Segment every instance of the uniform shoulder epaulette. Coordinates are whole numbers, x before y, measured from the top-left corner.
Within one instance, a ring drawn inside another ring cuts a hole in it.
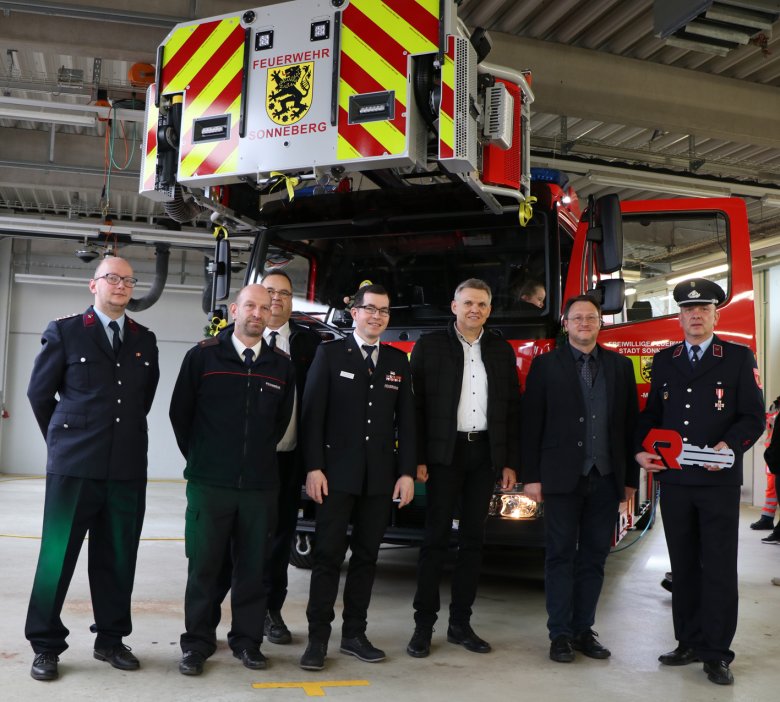
[[[290,359],[290,354],[278,347],[274,347],[273,351],[278,354],[287,359]]]
[[[202,339],[198,343],[198,347],[206,347],[213,346],[219,344],[219,339],[216,337],[210,337]]]
[[[78,312],[70,314],[66,315],[57,318],[53,321],[60,321],[76,317],[83,313]]]

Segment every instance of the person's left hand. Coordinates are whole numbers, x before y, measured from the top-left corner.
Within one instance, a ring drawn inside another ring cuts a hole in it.
[[[627,486],[625,486],[625,501],[629,501],[633,499],[637,491],[637,489],[633,487]]]
[[[393,493],[393,499],[400,499],[397,507],[402,508],[410,503],[414,497],[414,481],[412,477],[404,475],[398,479],[395,485]]]
[[[502,471],[501,482],[501,490],[505,491],[510,489],[514,486],[517,481],[516,474],[514,470],[508,467],[504,467]]]
[[[718,452],[725,449],[729,449],[728,444],[724,441],[720,441],[712,448]],[[719,471],[724,468],[721,466],[710,464],[704,464],[704,466],[708,471],[713,472]]]

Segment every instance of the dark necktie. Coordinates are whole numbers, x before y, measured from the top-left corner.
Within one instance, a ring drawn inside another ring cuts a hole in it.
[[[278,332],[273,330],[270,334],[270,338],[268,342],[268,347],[271,349],[275,349],[276,347]]]
[[[243,351],[243,355],[245,360],[245,367],[251,367],[253,362],[254,356],[254,352],[252,348],[247,348]]]
[[[691,351],[691,362],[692,368],[696,369],[700,360],[699,355],[701,349],[699,345],[692,345],[690,349]]]
[[[112,341],[112,346],[114,353],[118,356],[121,347],[120,330],[117,321],[113,320],[109,322],[108,327],[112,330],[113,334]]]
[[[362,347],[366,354],[366,364],[368,368],[369,374],[372,374],[375,369],[375,365],[373,359],[373,352],[375,347],[371,345],[364,344]]]
[[[592,387],[593,383],[592,370],[591,364],[592,358],[589,354],[583,354],[582,359],[582,366],[581,371],[582,377],[587,387]]]

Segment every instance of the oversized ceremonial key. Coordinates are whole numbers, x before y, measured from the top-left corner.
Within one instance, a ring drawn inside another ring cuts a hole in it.
[[[734,462],[734,452],[728,448],[717,452],[710,446],[700,447],[685,443],[678,432],[666,429],[653,429],[648,434],[643,443],[643,447],[646,451],[657,454],[662,458],[660,464],[667,468],[680,470],[683,466],[702,465],[717,466],[721,469],[730,468]]]

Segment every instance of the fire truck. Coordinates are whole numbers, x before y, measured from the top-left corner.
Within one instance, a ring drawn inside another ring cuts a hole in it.
[[[720,315],[719,335],[755,347],[752,275],[745,205],[740,199],[686,199],[622,202],[613,194],[581,203],[564,173],[532,168],[529,159],[530,106],[534,99],[530,73],[489,63],[490,36],[480,29],[469,31],[457,17],[457,0],[294,0],[177,25],[159,47],[154,85],[149,87],[140,192],[161,202],[175,221],[211,218],[217,239],[211,314],[220,315],[217,299],[227,295],[229,237],[253,237],[254,243],[245,282],[254,282],[270,270],[285,270],[304,297],[297,301],[298,319],[330,339],[350,333],[349,299],[365,280],[384,285],[392,295],[392,315],[383,339],[409,352],[421,335],[448,322],[455,285],[472,276],[488,281],[493,292],[490,326],[513,345],[522,386],[533,358],[561,343],[561,308],[567,297],[587,292],[599,297],[605,317],[600,342],[632,359],[641,400],[647,395],[653,353],[681,337],[671,291],[678,280],[697,275],[717,279],[729,293]],[[486,527],[486,543],[498,546],[541,546],[543,509],[527,497],[520,483],[512,491],[495,493]],[[390,543],[413,543],[420,540],[426,498],[421,485],[412,505],[397,512],[385,538]],[[622,504],[615,541],[647,517],[652,488],[648,483],[633,504]],[[303,499],[293,563],[308,565],[313,533],[313,504]],[[524,300],[528,289],[537,291],[535,305]]]

